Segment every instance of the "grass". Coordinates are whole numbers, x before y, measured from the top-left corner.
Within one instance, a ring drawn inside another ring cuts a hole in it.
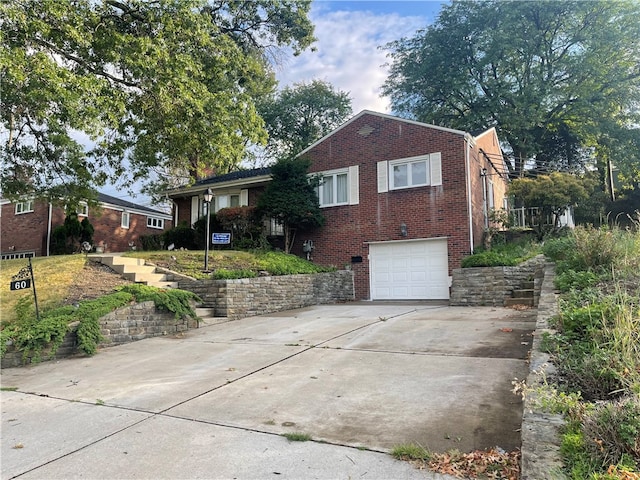
[[[261,272],[266,272],[271,275],[306,274],[334,270],[333,268],[321,267],[297,256],[278,252],[254,252],[227,250],[210,251],[208,264],[209,270],[214,271],[214,278],[240,278],[255,277]],[[125,253],[126,256],[145,259],[157,265],[197,279],[211,278],[211,275],[203,272],[204,262],[204,251],[137,251]]]
[[[67,255],[63,256],[39,257],[32,259],[33,271],[39,308],[41,311],[58,306],[68,293],[71,286],[84,267],[86,259],[83,255]],[[3,325],[17,320],[16,307],[21,298],[28,297],[33,298],[33,289],[22,291],[10,291],[9,286],[12,276],[17,274],[20,269],[28,265],[28,260],[22,259],[4,260],[0,262],[0,320]]]
[[[427,461],[431,458],[431,454],[425,448],[420,445],[412,443],[407,444],[403,444],[395,446],[392,450],[391,454],[394,458],[402,460],[423,460]]]
[[[285,433],[281,435],[291,442],[295,441],[298,442],[304,442],[309,441],[313,438],[308,434],[299,432],[291,432],[289,433]]]

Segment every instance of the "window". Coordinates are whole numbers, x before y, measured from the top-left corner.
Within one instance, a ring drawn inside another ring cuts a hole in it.
[[[441,154],[438,152],[431,154],[388,161],[384,161],[378,162],[378,194],[392,190],[425,186],[431,186],[442,185]]]
[[[358,188],[358,165],[344,169],[321,173],[321,178],[320,183],[316,190],[318,197],[320,207],[326,207],[351,204],[357,204],[359,195]]]
[[[34,258],[35,256],[35,252],[30,252],[8,253],[2,254],[0,258],[2,260],[22,259],[25,258]]]
[[[32,212],[34,211],[34,202],[31,198],[30,200],[27,200],[19,202],[15,204],[15,215],[20,214]]]
[[[214,200],[215,202],[215,206],[214,211],[216,212],[223,208],[235,207],[239,207],[241,203],[240,198],[240,194],[232,194],[230,195],[217,195]]]
[[[282,224],[278,222],[275,218],[265,219],[265,224],[266,234],[270,236],[284,236],[284,228]]]
[[[83,216],[88,217],[88,205],[85,203],[80,203],[82,204],[78,205],[76,212],[78,216]]]
[[[419,159],[410,161],[402,160],[394,161],[390,162],[390,168],[392,173],[391,178],[391,189],[396,189],[429,185],[428,164],[428,155],[427,158],[421,157]]]
[[[147,227],[151,228],[162,229],[164,228],[164,219],[159,218],[155,217],[147,217]]]
[[[129,228],[130,224],[130,213],[125,211],[122,212],[121,221],[121,227],[127,229]]]

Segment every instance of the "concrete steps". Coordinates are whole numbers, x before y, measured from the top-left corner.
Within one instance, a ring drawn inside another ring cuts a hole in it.
[[[118,273],[123,277],[136,283],[140,283],[160,288],[177,288],[177,282],[173,282],[167,281],[167,276],[162,273],[156,273],[156,266],[146,265],[144,259],[111,255],[100,256],[98,255],[91,255],[92,260],[97,261],[108,266]]]
[[[511,298],[505,298],[504,302],[504,306],[524,305],[532,307],[536,305],[536,298],[537,294],[534,281],[528,281],[521,284],[521,288],[513,290]]]

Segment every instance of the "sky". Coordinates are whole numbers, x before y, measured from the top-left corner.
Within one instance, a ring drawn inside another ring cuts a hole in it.
[[[400,38],[413,36],[416,31],[434,22],[444,2],[424,0],[395,1],[391,0],[359,0],[341,1],[313,0],[310,17],[315,26],[315,51],[308,50],[297,57],[288,57],[282,66],[276,68],[276,76],[281,86],[290,86],[297,82],[308,82],[315,79],[327,81],[337,89],[351,94],[354,114],[366,109],[386,113],[390,113],[389,100],[380,96],[380,89],[387,77],[388,70],[384,65],[387,61],[386,52],[379,47]]]
[[[380,91],[389,71],[384,65],[388,60],[385,51],[379,48],[392,41],[412,36],[419,30],[434,22],[442,5],[448,2],[425,0],[313,0],[310,17],[315,27],[315,50],[309,49],[298,56],[288,55],[274,67],[280,87],[292,86],[296,83],[309,82],[316,79],[328,82],[337,90],[348,92],[351,98],[354,115],[365,109],[390,114],[389,100],[381,97]],[[133,197],[113,188],[102,188],[104,193],[149,206],[149,199],[140,195]]]

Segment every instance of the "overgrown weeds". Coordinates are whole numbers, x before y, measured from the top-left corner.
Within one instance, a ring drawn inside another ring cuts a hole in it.
[[[558,262],[556,285],[563,293],[559,302],[560,312],[554,323],[559,333],[544,341],[547,348],[552,354],[558,371],[556,395],[580,395],[579,408],[574,406],[570,412],[564,412],[568,418],[561,449],[569,477],[573,479],[636,479],[640,470],[640,288],[638,284],[640,264],[640,231],[605,227],[599,229],[577,227],[573,236],[545,242],[544,253]]]

